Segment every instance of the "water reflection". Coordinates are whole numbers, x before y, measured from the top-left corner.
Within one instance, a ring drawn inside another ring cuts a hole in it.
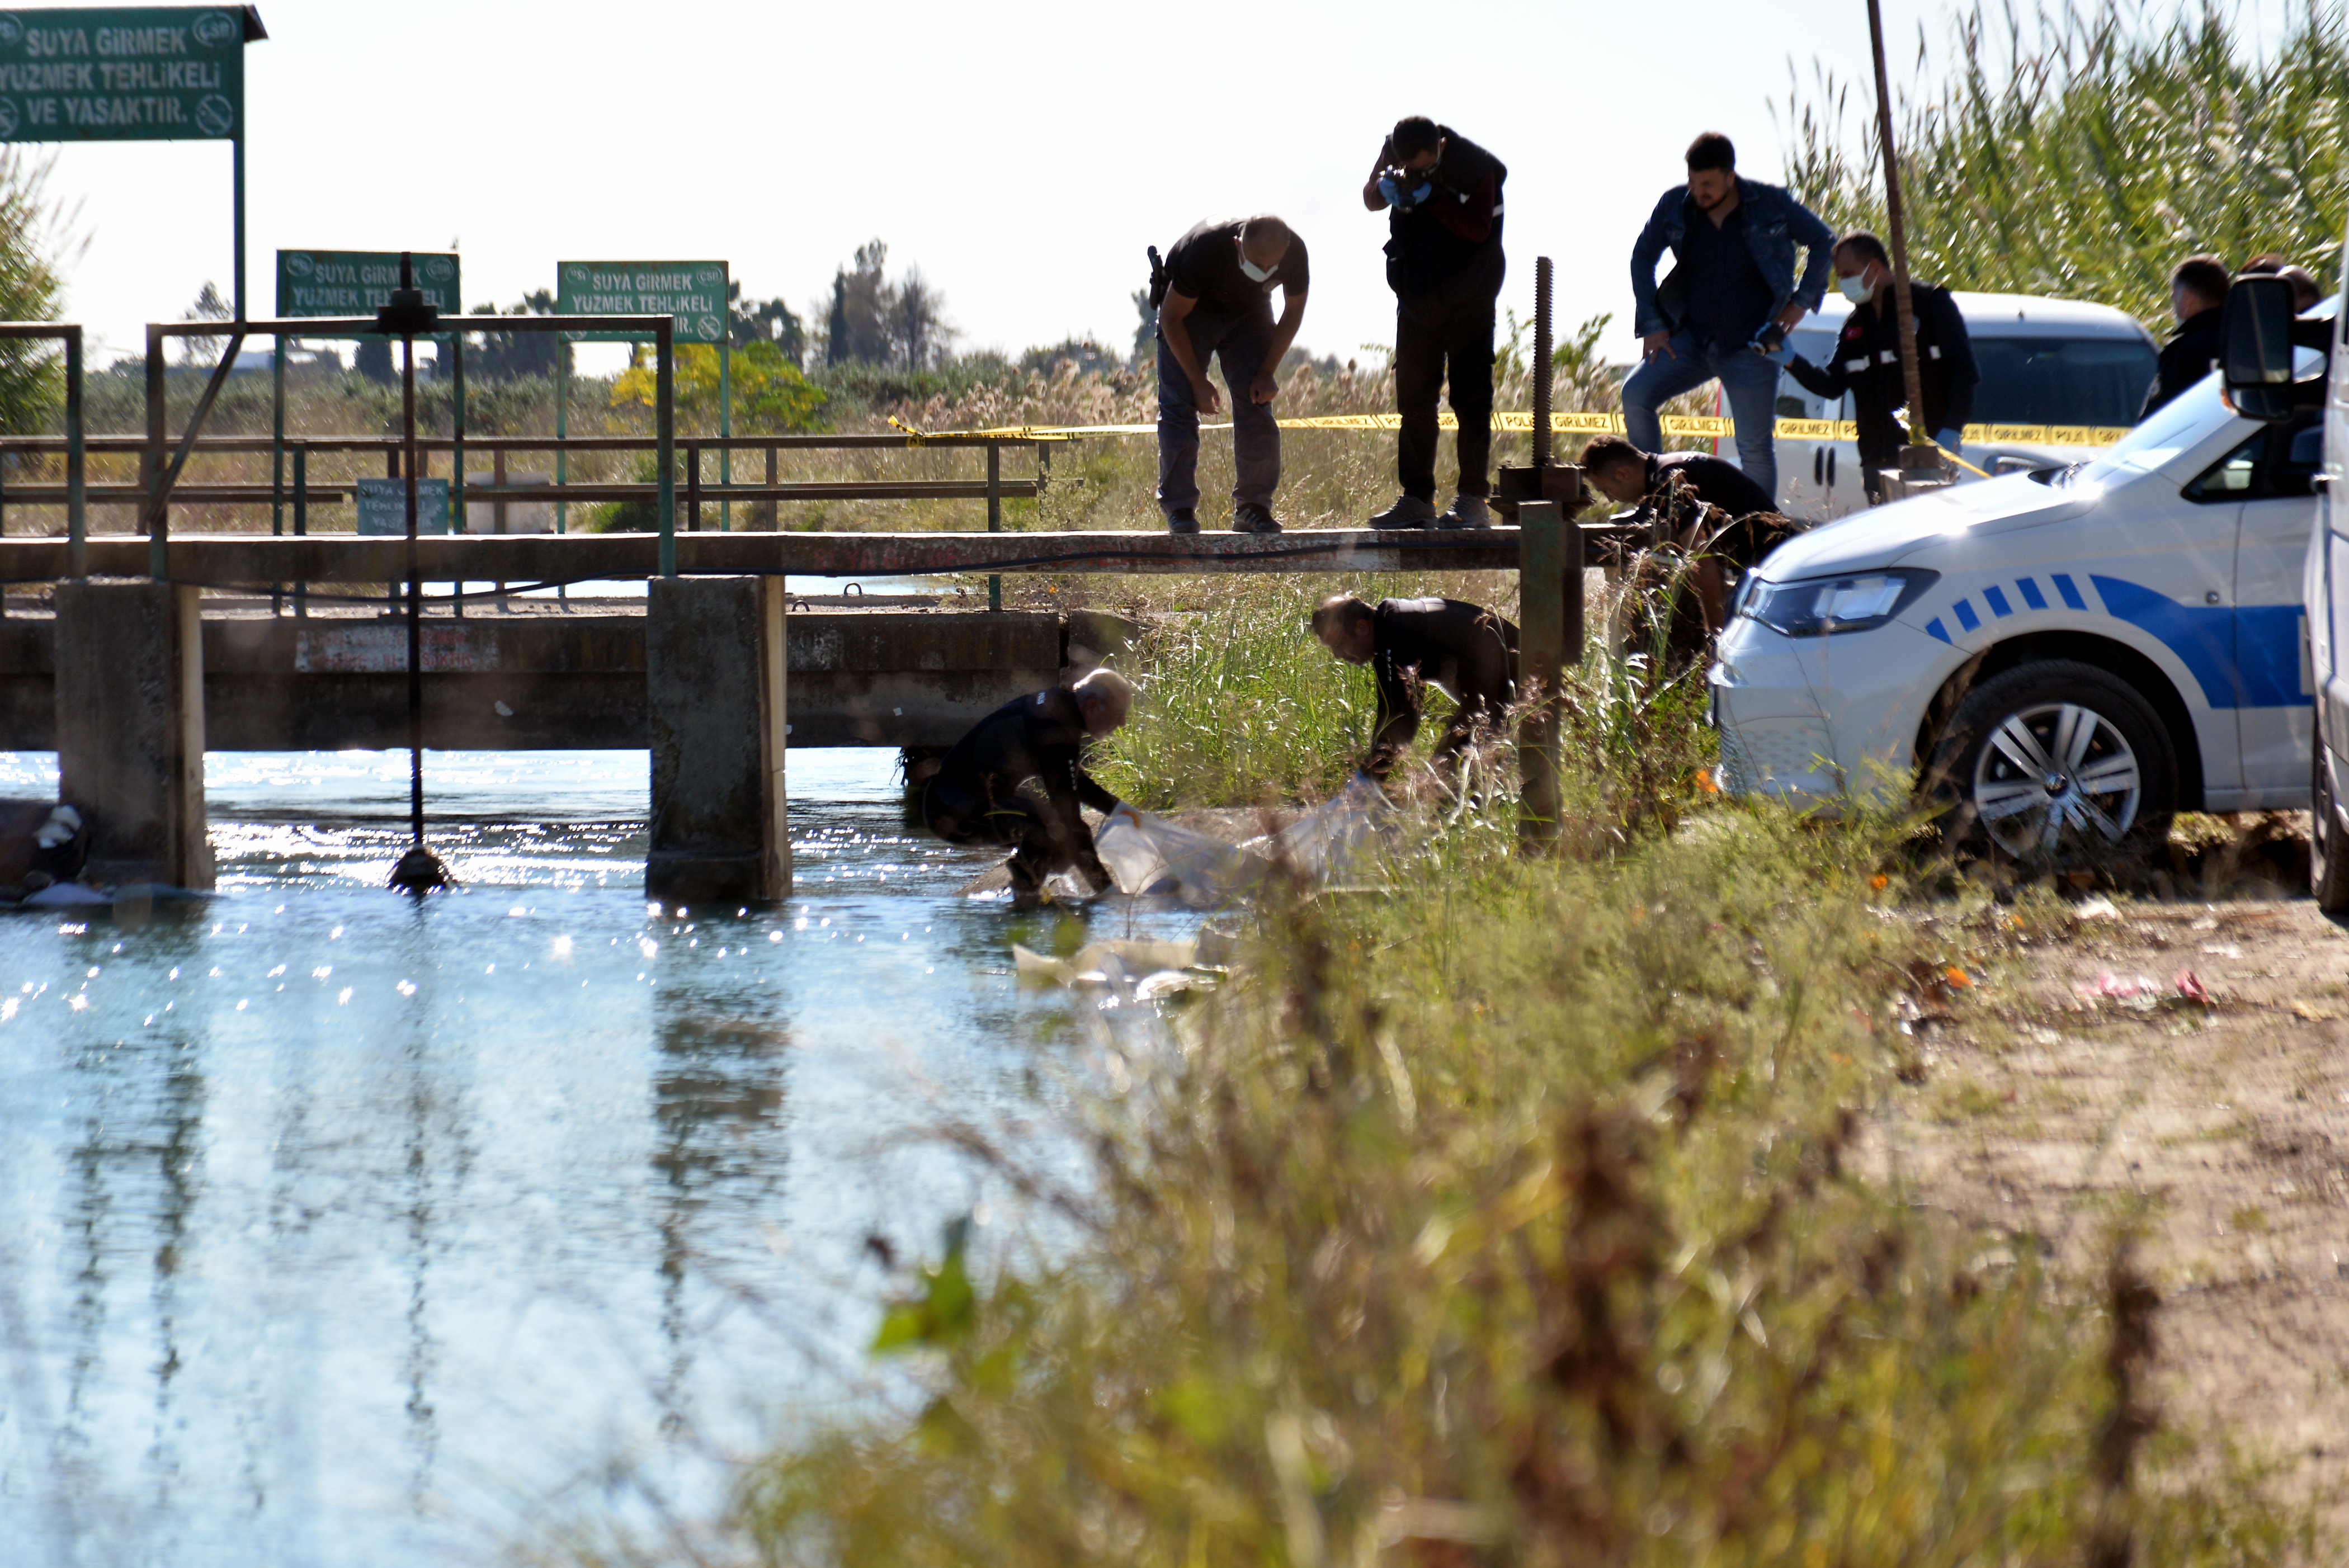
[[[690,1514],[722,1497],[730,1460],[766,1440],[780,1402],[835,1399],[871,1333],[876,1277],[861,1247],[870,1230],[916,1247],[987,1193],[986,1179],[921,1135],[944,1109],[1050,1156],[1031,1074],[1056,1002],[1017,991],[1008,943],[1049,944],[1050,929],[955,894],[981,861],[906,831],[885,753],[792,754],[797,898],[777,910],[648,913],[640,890],[643,754],[480,757],[433,753],[434,830],[468,889],[417,906],[377,887],[403,835],[404,763],[370,755],[208,759],[222,899],[200,911],[161,908],[141,927],[21,916],[0,923],[0,1315],[8,1392],[0,1461],[0,1563],[411,1566],[474,1560],[575,1510],[653,1520],[647,1497]],[[0,794],[55,788],[47,759],[0,757]],[[1140,916],[1143,935],[1188,923],[1162,912]]]
[[[660,1133],[650,1161],[667,1184],[660,1221],[661,1324],[669,1349],[668,1366],[657,1391],[665,1435],[681,1436],[689,1426],[685,1399],[697,1336],[688,1312],[688,1277],[697,1267],[730,1278],[756,1263],[740,1238],[715,1225],[706,1233],[694,1222],[702,1209],[768,1213],[781,1187],[788,1156],[784,1122],[787,1035],[782,1028],[742,1017],[724,1018],[695,1011],[664,1018],[660,1025],[661,1065],[654,1078],[653,1113]]]

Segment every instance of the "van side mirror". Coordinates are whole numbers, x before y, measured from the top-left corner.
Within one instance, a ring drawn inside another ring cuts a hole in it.
[[[2294,294],[2291,283],[2279,275],[2257,274],[2234,278],[2225,299],[2221,325],[2221,370],[2230,401],[2241,416],[2271,422],[2286,420],[2294,413]]]

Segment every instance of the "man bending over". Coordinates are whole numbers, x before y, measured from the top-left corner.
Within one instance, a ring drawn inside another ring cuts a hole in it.
[[[1120,803],[1084,771],[1081,754],[1086,739],[1107,738],[1125,722],[1131,707],[1132,688],[1123,676],[1098,668],[1070,687],[1056,687],[1015,699],[981,720],[949,751],[924,790],[925,824],[945,841],[965,847],[1004,846],[1014,850],[1009,864],[1015,907],[1032,907],[1041,901],[1044,880],[1061,870],[1078,869],[1097,895],[1112,885],[1079,808],[1089,805],[1106,815]]]
[[[1697,499],[1717,507],[1732,518],[1777,511],[1771,494],[1731,462],[1708,454],[1694,452],[1650,454],[1621,437],[1602,434],[1589,440],[1579,461],[1591,486],[1619,505],[1636,508],[1645,502],[1675,474],[1684,480]]]
[[[1386,778],[1415,737],[1423,715],[1420,688],[1432,684],[1453,697],[1458,707],[1436,744],[1432,760],[1437,768],[1451,771],[1479,726],[1498,727],[1515,695],[1518,629],[1485,607],[1442,598],[1383,599],[1374,607],[1351,595],[1336,595],[1323,602],[1311,617],[1312,631],[1333,654],[1348,663],[1372,666],[1377,690],[1377,712],[1371,748],[1361,767],[1374,778]]]

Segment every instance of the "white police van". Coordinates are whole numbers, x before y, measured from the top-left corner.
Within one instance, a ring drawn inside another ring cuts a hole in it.
[[[2088,459],[2103,449],[2097,434],[2134,425],[2155,374],[2158,347],[2137,320],[2111,306],[2015,294],[1959,292],[1952,295],[1965,321],[1981,376],[1963,452],[1964,459],[1992,476]],[[1777,441],[1780,510],[1798,522],[1816,522],[1866,508],[1866,493],[1855,443],[1823,431],[1819,435],[1783,436]],[[1818,310],[1788,333],[1789,346],[1815,366],[1831,366],[1851,304],[1832,292]],[[1776,408],[1781,420],[1851,422],[1853,400],[1819,398],[1782,370]]]
[[[2305,553],[2302,583],[2309,667],[2304,682],[2311,698],[2311,889],[2326,913],[2349,911],[2349,811],[2344,811],[2344,782],[2349,782],[2349,680],[2342,666],[2345,638],[2349,633],[2349,355],[2342,352],[2342,330],[2349,309],[2330,309],[2332,320],[2318,325],[2328,305],[2296,319],[2290,315],[2290,291],[2275,278],[2238,278],[2230,288],[2224,325],[2226,354],[2223,368],[2231,402],[2247,412],[2265,416],[2297,445],[2321,438],[2320,460],[2313,480],[2316,518]]]
[[[1792,538],[1746,577],[1709,679],[1728,789],[1824,800],[1930,781],[1958,801],[1957,825],[2022,858],[2059,859],[2163,834],[2176,810],[2298,809],[2308,801],[2312,688],[2301,595],[2323,438],[2313,414],[2271,425],[2235,413],[2215,373],[2086,461],[1961,486],[1840,518]]]

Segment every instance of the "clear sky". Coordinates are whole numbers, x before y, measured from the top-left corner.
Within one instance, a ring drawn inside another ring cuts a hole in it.
[[[551,286],[557,259],[727,259],[747,294],[810,306],[858,243],[877,236],[943,290],[964,346],[1018,349],[1090,332],[1115,347],[1130,344],[1147,243],[1165,244],[1200,217],[1277,211],[1310,242],[1314,278],[1301,343],[1342,356],[1392,336],[1381,253],[1385,219],[1363,211],[1358,192],[1385,129],[1402,113],[1427,112],[1488,147],[1509,165],[1506,307],[1529,315],[1533,256],[1557,258],[1560,326],[1612,311],[1611,352],[1630,356],[1628,247],[1695,131],[1717,128],[1736,139],[1742,172],[1775,180],[1789,85],[1823,68],[1866,86],[1868,36],[1862,0],[1795,6],[1734,0],[1300,4],[1287,0],[1153,7],[1040,0],[1002,8],[935,2],[812,5],[792,0],[261,0],[270,40],[248,47],[249,284],[254,315],[271,311],[274,249],[461,249],[468,304]],[[88,250],[69,275],[68,310],[117,351],[137,351],[144,321],[179,318],[206,280],[230,283],[230,156],[226,143],[109,143],[63,148],[53,189],[79,208]],[[1915,60],[1920,27],[1933,58],[1946,50],[1948,5],[1884,0],[1896,77]],[[2284,0],[2254,0],[2271,19]]]

